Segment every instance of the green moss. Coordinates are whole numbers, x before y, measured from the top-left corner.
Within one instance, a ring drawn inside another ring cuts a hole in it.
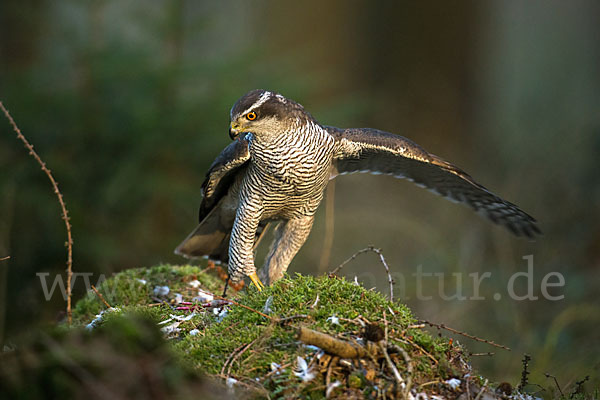
[[[105,281],[98,289],[111,306],[120,308],[117,312],[105,313],[95,326],[121,324],[122,315],[140,314],[156,322],[171,320],[159,327],[166,328],[175,323],[177,330],[169,334],[171,347],[185,363],[207,374],[221,377],[230,376],[248,381],[275,396],[320,398],[324,396],[325,375],[331,356],[315,357],[318,349],[309,347],[297,341],[297,330],[300,325],[349,341],[358,340],[366,335],[361,324],[377,325],[380,332],[387,326],[390,344],[400,346],[409,352],[414,371],[414,382],[429,382],[463,374],[464,364],[458,365],[461,349],[451,345],[446,338],[435,338],[422,329],[410,328],[417,321],[405,305],[391,302],[382,294],[337,277],[287,276],[261,292],[251,287],[234,295],[235,301],[244,306],[229,305],[225,314],[214,308],[203,309],[195,313],[193,317],[180,321],[190,312],[173,310],[172,304],[176,293],[180,293],[185,301],[190,301],[199,291],[190,285],[191,280],[198,280],[202,290],[220,294],[224,283],[209,271],[191,266],[179,267],[164,265],[147,269],[136,269],[122,272]],[[378,385],[393,386],[394,382],[379,373],[380,366],[355,360],[349,368],[336,367],[332,379],[341,379],[344,383],[337,391],[349,395],[361,392],[372,393]],[[92,291],[75,307],[74,320],[80,325],[87,324],[106,307]],[[309,364],[316,377],[304,383],[294,372],[297,357],[303,357]],[[158,303],[153,291],[156,286],[169,286],[170,293]],[[401,374],[407,374],[407,365],[398,353],[393,357]],[[282,366],[279,372],[272,371],[274,364]],[[269,319],[258,312],[268,313]],[[288,318],[286,323],[276,322]],[[365,376],[370,368],[369,380]]]
[[[201,287],[209,291],[222,291],[223,285],[222,281],[198,267],[189,265],[174,267],[170,265],[161,265],[150,268],[137,268],[123,271],[106,280],[97,288],[109,304],[114,307],[125,308],[129,306],[137,308],[156,302],[153,296],[153,291],[156,286],[169,286],[170,292],[168,296],[162,300],[169,301],[173,299],[175,294],[180,292],[184,294],[189,293],[191,289],[187,283],[195,279],[201,283]],[[89,291],[84,298],[78,301],[73,311],[73,319],[76,324],[88,323],[97,314],[106,308],[104,304],[93,291]],[[158,317],[165,312],[148,310],[142,310],[147,314]]]
[[[356,318],[359,314],[369,320],[381,319],[383,310],[392,309],[395,314],[389,316],[390,323],[401,326],[406,326],[415,320],[404,305],[390,303],[383,295],[352,284],[344,279],[296,275],[293,279],[286,277],[260,293],[253,288],[239,296],[239,302],[253,309],[262,311],[268,299],[272,298],[270,307],[272,316],[280,318],[302,315],[307,317],[297,319],[322,332],[336,334],[356,330],[356,324],[343,320]],[[243,371],[250,356],[252,365],[257,371],[257,375],[269,372],[271,362],[281,363],[295,359],[296,353],[303,356],[306,350],[295,342],[296,328],[285,325],[272,324],[270,320],[258,314],[241,307],[233,306],[221,323],[213,323],[206,327],[203,336],[186,336],[174,346],[185,352],[187,358],[209,373],[218,374],[232,352],[241,345],[257,340],[261,345],[254,344],[254,348],[270,349],[268,351],[248,352],[241,356],[231,370],[233,374]],[[335,315],[340,319],[339,324],[334,324],[327,319]],[[318,294],[319,300],[313,308],[315,303]]]

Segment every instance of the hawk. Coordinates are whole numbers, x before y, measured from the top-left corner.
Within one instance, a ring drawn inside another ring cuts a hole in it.
[[[437,156],[429,153],[412,141],[399,135],[369,128],[342,129],[320,124],[299,104],[277,93],[264,90],[253,90],[241,97],[230,110],[230,136],[234,141],[219,154],[209,169],[202,187],[203,198],[200,206],[199,225],[176,249],[175,253],[190,258],[202,256],[227,265],[230,279],[235,282],[247,275],[260,291],[263,287],[261,279],[269,284],[281,278],[310,233],[316,211],[324,195],[324,190],[330,180],[339,175],[357,172],[391,175],[409,180],[450,200],[465,204],[497,224],[503,225],[516,235],[534,236],[541,233],[534,218],[511,203],[490,192],[459,168]],[[267,224],[278,221],[274,240],[259,279],[254,262],[254,249],[266,230]]]

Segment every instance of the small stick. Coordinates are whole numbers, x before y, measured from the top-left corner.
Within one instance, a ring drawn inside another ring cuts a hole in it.
[[[447,330],[453,333],[458,334],[471,339],[477,341],[489,344],[489,345],[511,351],[509,347],[501,345],[489,340],[480,338],[458,330],[448,327],[443,324],[437,324],[424,320],[419,322],[421,322],[429,325],[435,327]]]
[[[295,319],[300,319],[309,318],[309,316],[307,315],[294,315],[292,316],[286,317],[277,319],[277,323],[280,324],[282,324]]]
[[[368,343],[366,347],[350,343],[333,337],[327,334],[323,333],[304,327],[300,327],[298,331],[298,340],[299,340],[307,344],[316,346],[322,349],[327,353],[338,356],[341,358],[360,358],[367,357],[372,352],[376,351],[376,346],[372,343]]]
[[[326,202],[325,217],[325,233],[319,265],[319,273],[325,272],[330,260],[333,243],[334,233],[334,217],[335,209],[334,205],[335,199],[335,180],[330,181],[326,189],[325,204]]]
[[[258,337],[252,341],[242,348],[242,350],[237,353],[230,362],[228,367],[227,376],[229,376],[231,372],[232,367],[235,361],[245,352],[261,337]]]
[[[226,301],[237,306],[239,306],[256,313],[272,321],[277,321],[277,319],[270,316],[252,308],[248,306],[239,303],[233,300],[222,297],[211,293],[215,298]]]
[[[391,369],[396,380],[398,384],[398,390],[400,390],[402,385],[404,381],[400,374],[395,365],[392,361],[387,351],[388,341],[388,325],[385,311],[383,311],[384,324],[385,328],[384,333],[384,342],[379,343],[381,350],[385,358],[389,368]]]
[[[442,382],[438,380],[434,380],[436,381],[430,381],[419,385],[419,389],[420,388],[431,385],[435,384],[439,384]]]
[[[545,378],[553,378],[554,381],[556,386],[558,389],[562,397],[563,396],[564,398],[564,393],[563,393],[559,384],[555,376],[552,375],[546,372],[544,375],[547,377]]]
[[[466,387],[467,395],[467,400],[471,400],[470,387],[468,383],[468,381],[465,386]]]
[[[327,370],[326,377],[326,387],[330,387],[329,386],[331,382],[331,377],[333,366],[338,362],[339,358],[338,356],[333,356],[330,360]]]
[[[475,400],[479,400],[482,395],[486,390],[488,383],[488,379],[486,379],[483,386],[480,390],[475,398]],[[468,383],[467,381],[467,385],[468,387]]]
[[[224,364],[221,370],[221,375],[225,375],[225,370],[230,361],[236,353],[242,349],[243,347],[247,345],[248,344],[242,344],[242,345],[238,347],[229,355]]]
[[[110,305],[105,299],[102,295],[97,289],[94,285],[91,285],[91,287],[95,293],[104,304],[107,308],[112,308]]]
[[[469,353],[469,356],[492,356],[496,354],[493,352],[485,352],[483,353]]]
[[[0,261],[4,261],[9,259],[12,257],[10,256],[6,256],[1,258],[0,257]]]
[[[23,135],[7,109],[0,100],[0,107],[17,135],[17,138],[23,142],[29,153],[37,162],[40,166],[42,170],[48,177],[53,187],[54,192],[58,199],[62,212],[61,216],[65,224],[67,232],[67,308],[68,323],[71,324],[72,320],[71,298],[72,292],[71,284],[72,276],[72,245],[73,243],[71,231],[71,226],[69,219],[68,213],[62,194],[59,189],[56,181],[50,171],[27,139]]]
[[[390,301],[393,302],[393,280],[391,276],[389,267],[380,249],[373,246],[370,246],[358,251],[332,271],[329,273],[329,277],[335,275],[347,264],[351,261],[355,259],[359,255],[371,251],[376,253],[379,257],[381,262],[385,268],[388,276],[388,280],[390,287]]]
[[[415,347],[422,353],[432,360],[436,365],[439,363],[437,359],[419,345],[404,335],[401,340],[404,340],[408,342],[413,346]]]
[[[412,384],[413,366],[411,362],[412,361],[408,354],[404,349],[399,346],[394,346],[395,350],[399,351],[402,354],[406,364],[407,364],[407,373],[408,375],[403,394],[404,398],[409,398],[409,395]],[[386,349],[388,345],[388,324],[386,316],[386,312],[384,310],[383,315],[385,327],[385,335]],[[387,351],[385,353],[387,356]]]
[[[407,378],[406,387],[404,393],[405,398],[409,398],[409,394],[412,384],[413,369],[412,360],[409,356],[407,352],[401,347],[397,346],[396,350],[399,350],[401,354],[402,354],[406,364],[407,364],[407,372],[408,376]]]
[[[398,383],[398,389],[401,389],[401,386],[404,382],[396,367],[389,356],[388,352],[387,352],[385,344],[381,343],[380,342],[380,347],[383,354],[385,358],[389,368],[391,369],[395,378]]]
[[[270,377],[278,372],[281,372],[286,368],[292,365],[292,363],[286,363],[282,365],[275,369],[274,369],[265,375],[259,380],[264,381]]]

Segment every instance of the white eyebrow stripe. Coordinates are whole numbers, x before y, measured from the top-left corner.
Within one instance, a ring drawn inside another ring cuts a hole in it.
[[[259,107],[272,97],[273,93],[269,91],[265,91],[257,101],[243,112],[239,115],[244,115],[253,110]]]

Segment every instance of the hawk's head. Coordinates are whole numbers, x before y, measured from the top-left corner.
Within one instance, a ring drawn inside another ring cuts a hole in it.
[[[260,89],[256,89],[247,93],[238,100],[233,106],[230,112],[230,135],[233,140],[243,132],[251,132],[256,135],[277,135],[289,131],[294,124],[301,123],[307,120],[313,120],[312,116],[299,104],[286,98],[280,94]]]

